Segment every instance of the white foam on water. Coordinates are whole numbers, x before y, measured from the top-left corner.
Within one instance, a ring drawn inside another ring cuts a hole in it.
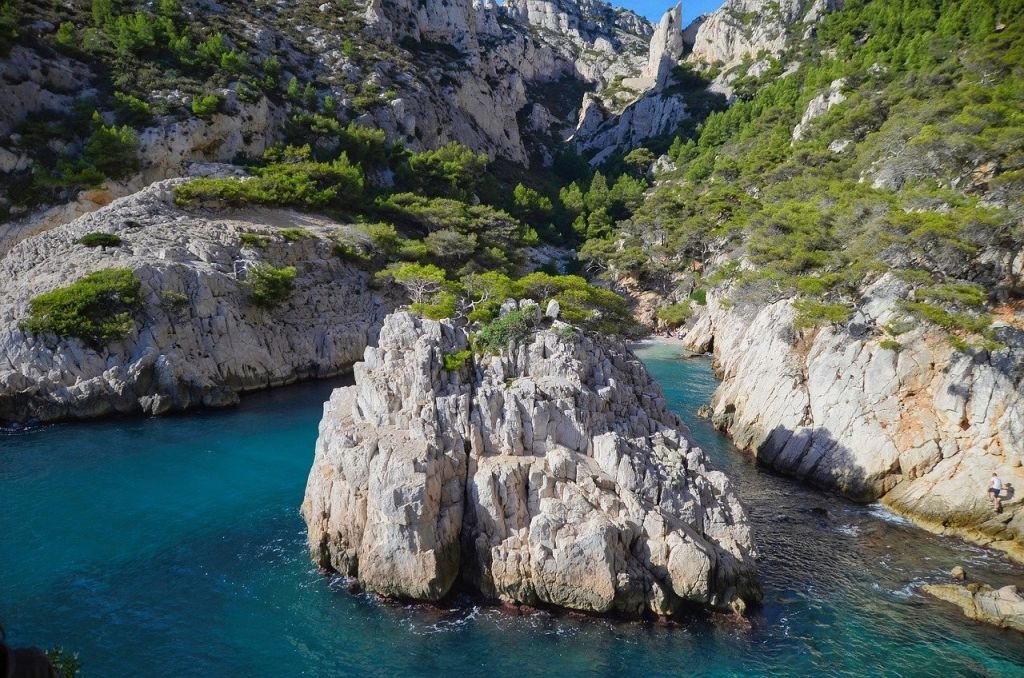
[[[912,522],[906,518],[895,513],[878,503],[868,505],[867,510],[870,515],[876,518],[892,524],[904,526],[913,526]]]

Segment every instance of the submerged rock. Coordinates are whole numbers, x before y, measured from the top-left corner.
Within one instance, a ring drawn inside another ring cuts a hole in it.
[[[326,405],[302,509],[313,559],[322,567],[358,578],[365,588],[389,596],[419,600],[442,599],[458,581],[488,598],[511,604],[543,605],[633,617],[674,614],[691,605],[737,609],[762,597],[753,564],[751,535],[746,516],[724,473],[710,470],[640,361],[619,343],[591,338],[557,320],[498,357],[471,357],[464,365],[448,372],[444,359],[468,348],[466,333],[454,325],[398,313],[387,317],[376,348],[367,348],[364,361],[355,366],[356,385],[336,390]]]

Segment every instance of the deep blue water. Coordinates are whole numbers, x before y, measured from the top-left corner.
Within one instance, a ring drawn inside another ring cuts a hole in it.
[[[963,563],[971,575],[994,584],[1024,583],[1022,570],[983,550],[922,532],[874,507],[859,506],[758,470],[693,413],[716,386],[706,360],[681,360],[671,346],[653,345],[640,352],[701,445],[734,477],[755,523],[767,600],[748,627],[642,625],[543,613],[519,618],[497,609],[467,605],[444,609],[397,605],[346,592],[342,582],[321,575],[308,561],[299,511],[321,408],[333,384],[310,384],[247,397],[237,410],[177,417],[62,425],[0,437],[0,617],[14,643],[63,646],[79,653],[85,676],[572,675],[965,675],[1024,676],[1024,638],[965,620],[954,610],[914,592],[920,582],[942,579],[954,564]]]

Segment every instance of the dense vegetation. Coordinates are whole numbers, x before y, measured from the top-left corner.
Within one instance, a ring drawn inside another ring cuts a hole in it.
[[[801,326],[844,322],[868,282],[891,270],[914,288],[913,299],[905,307],[908,316],[947,328],[956,345],[988,345],[989,307],[1008,297],[986,252],[1018,250],[1024,240],[1020,198],[1024,185],[1024,4],[1017,0],[848,0],[844,9],[825,18],[815,39],[772,61],[767,74],[734,80],[738,101],[726,111],[710,115],[690,138],[678,137],[669,152],[677,167],[633,214],[607,237],[594,237],[583,247],[583,258],[615,279],[629,274],[678,302],[660,315],[669,326],[684,322],[689,312],[686,297],[709,286],[723,288],[730,303],[759,305],[796,295]],[[810,124],[801,139],[791,135],[811,99],[835,83],[846,100]],[[793,74],[783,75],[784,66],[796,58],[803,64]]]

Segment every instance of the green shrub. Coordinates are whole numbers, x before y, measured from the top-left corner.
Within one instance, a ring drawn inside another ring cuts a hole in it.
[[[357,246],[349,243],[341,242],[335,242],[333,251],[336,256],[343,260],[363,264],[367,263],[371,261],[371,257],[365,253]]]
[[[33,298],[30,302],[30,317],[21,322],[20,327],[26,331],[34,333],[52,333],[60,337],[77,337],[96,347],[126,336],[135,328],[132,313],[141,307],[140,282],[129,268],[96,270],[68,286],[56,289]]]
[[[76,46],[75,33],[74,35],[75,27],[74,23],[67,21],[61,23],[58,27],[55,37],[56,42],[63,47],[71,47]]]
[[[54,646],[46,652],[47,658],[59,678],[76,678],[81,667],[81,662],[77,653],[70,653],[65,651],[59,646]]]
[[[121,238],[115,234],[100,232],[91,232],[80,238],[77,242],[87,247],[99,247],[103,248],[120,246],[123,242]]]
[[[684,324],[692,315],[690,300],[686,300],[660,309],[656,312],[656,317],[670,327],[675,328]]]
[[[411,155],[399,173],[401,181],[412,188],[415,192],[436,197],[453,197],[459,199],[470,199],[477,189],[486,175],[488,160],[487,154],[477,154],[465,147],[453,142],[438,149],[425,151]]]
[[[9,55],[14,42],[18,38],[19,34],[17,29],[19,18],[16,10],[12,3],[6,1],[0,4],[0,57],[5,57]]]
[[[204,95],[197,95],[192,99],[191,109],[194,114],[200,117],[209,117],[216,113],[220,110],[222,100],[220,96],[214,93]]]
[[[794,326],[800,329],[808,329],[825,323],[838,324],[845,322],[851,314],[851,310],[848,306],[841,304],[826,303],[805,299],[797,299],[793,305],[797,311],[797,315],[794,321]]]
[[[532,317],[528,310],[511,311],[482,327],[473,337],[474,346],[479,353],[486,354],[498,354],[507,347],[516,345],[529,337],[534,328]]]
[[[991,325],[992,319],[990,315],[986,314],[971,315],[967,313],[951,312],[939,306],[926,302],[903,302],[903,307],[908,311],[921,318],[950,331],[959,331],[973,333],[982,333]]]
[[[277,234],[283,238],[286,242],[298,242],[298,241],[315,237],[313,233],[304,228],[296,227],[289,227],[277,231]]]
[[[83,170],[95,170],[110,178],[121,178],[132,174],[138,167],[138,138],[134,130],[127,126],[105,126],[97,113],[93,117],[94,130],[86,140],[81,158],[76,168]]]
[[[253,204],[315,208],[327,206],[354,207],[362,196],[364,181],[362,170],[348,162],[344,155],[333,163],[320,163],[304,162],[275,164],[253,170],[256,176],[249,178],[199,178],[174,188],[175,201],[185,207],[197,201],[216,200],[235,207]]]
[[[114,110],[120,123],[139,127],[147,125],[152,119],[152,114],[150,105],[145,101],[130,94],[119,92],[114,92]]]
[[[880,348],[896,352],[898,352],[902,349],[902,344],[898,341],[890,339],[883,339],[879,344]]]
[[[443,290],[435,294],[425,301],[419,303],[415,303],[410,306],[410,310],[414,313],[423,317],[434,320],[438,320],[455,317],[457,306],[459,298],[457,294],[449,290]]]
[[[707,293],[706,289],[702,288],[698,288],[693,291],[689,296],[690,299],[699,305],[704,306],[707,304]]]
[[[443,363],[445,371],[457,371],[466,365],[472,356],[472,350],[467,349],[461,351],[443,354]]]
[[[242,233],[240,236],[240,243],[242,247],[263,249],[270,245],[270,237],[264,234],[250,233]]]
[[[264,263],[250,268],[247,275],[247,285],[249,289],[249,298],[255,305],[266,308],[271,308],[283,302],[290,295],[294,288],[294,282],[297,276],[297,270],[294,266],[278,267]]]
[[[924,297],[933,301],[951,303],[971,307],[980,307],[985,305],[988,295],[982,286],[971,283],[950,282],[932,286],[920,291]]]
[[[180,315],[189,305],[190,299],[186,294],[173,290],[167,290],[161,293],[161,301],[160,306],[168,313],[172,315]]]
[[[442,291],[446,283],[446,273],[438,266],[413,263],[394,263],[376,274],[375,279],[391,281],[404,288],[413,304],[428,304],[433,297]]]
[[[536,271],[516,281],[514,285],[514,296],[518,298],[531,298],[543,305],[552,298],[560,304],[560,319],[601,334],[629,337],[643,336],[644,330],[634,318],[625,299],[610,290],[592,285],[578,275],[552,275]]]

